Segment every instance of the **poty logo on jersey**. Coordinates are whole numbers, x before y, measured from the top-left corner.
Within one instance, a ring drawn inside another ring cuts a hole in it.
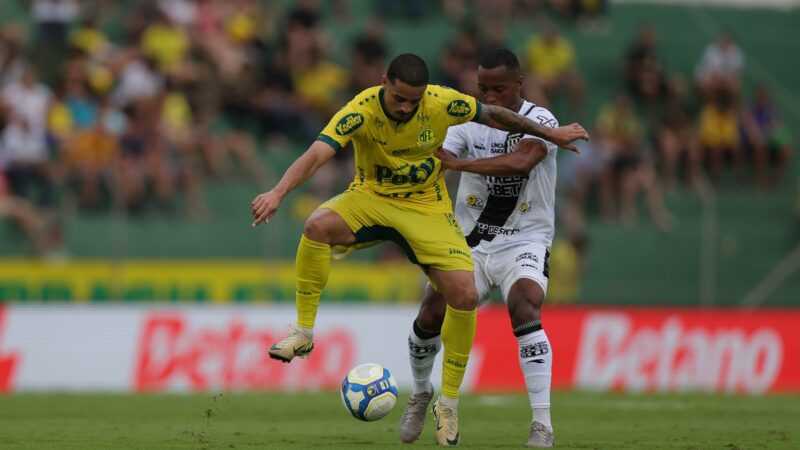
[[[448,106],[447,111],[448,115],[456,117],[463,117],[469,115],[471,112],[471,107],[466,101],[462,100],[453,100]]]
[[[362,115],[358,113],[349,113],[339,120],[335,128],[337,134],[341,136],[347,135],[353,132],[359,128],[363,124],[364,120]]]
[[[402,185],[410,183],[416,185],[425,183],[429,177],[433,174],[436,164],[434,157],[430,157],[418,165],[406,165],[395,169],[380,165],[375,165],[376,177],[376,181],[382,185],[384,181],[388,181],[395,185]],[[407,171],[405,174],[400,171]]]

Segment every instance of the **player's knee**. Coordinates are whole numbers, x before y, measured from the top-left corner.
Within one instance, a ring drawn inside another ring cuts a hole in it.
[[[471,310],[477,308],[478,298],[478,294],[474,284],[465,284],[456,286],[450,289],[450,294],[447,299],[449,305],[454,308],[461,310]]]
[[[320,242],[325,242],[327,235],[323,220],[321,220],[317,217],[311,215],[306,221],[304,225],[303,234],[308,238],[315,241]]]

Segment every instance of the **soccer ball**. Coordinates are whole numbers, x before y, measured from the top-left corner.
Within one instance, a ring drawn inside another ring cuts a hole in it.
[[[378,364],[372,363],[366,363],[357,366],[350,370],[343,381],[341,389],[341,397],[345,407],[352,416],[363,421],[374,421],[385,417],[396,404],[398,393],[397,385],[395,379],[387,369]]]

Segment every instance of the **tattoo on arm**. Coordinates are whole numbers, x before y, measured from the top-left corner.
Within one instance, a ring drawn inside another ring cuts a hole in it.
[[[482,113],[478,120],[479,123],[498,129],[506,131],[523,133],[539,137],[544,139],[548,139],[551,128],[543,126],[505,108],[492,105],[483,105]]]

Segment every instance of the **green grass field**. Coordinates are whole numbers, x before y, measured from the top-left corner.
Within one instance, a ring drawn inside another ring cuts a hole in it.
[[[211,395],[104,395],[32,394],[0,396],[0,449],[178,449],[307,448],[366,449],[405,446],[399,442],[397,427],[406,397],[401,395],[399,404],[386,419],[371,423],[358,422],[345,412],[336,393],[300,394],[222,394]],[[678,395],[668,396],[558,392],[553,395],[556,446],[560,448],[621,449],[662,448],[695,449],[800,448],[800,397],[780,396],[751,397],[706,395]],[[529,414],[526,397],[522,395],[469,396],[461,400],[461,446],[467,448],[522,447],[528,436]],[[429,421],[415,448],[433,448],[433,420]]]

